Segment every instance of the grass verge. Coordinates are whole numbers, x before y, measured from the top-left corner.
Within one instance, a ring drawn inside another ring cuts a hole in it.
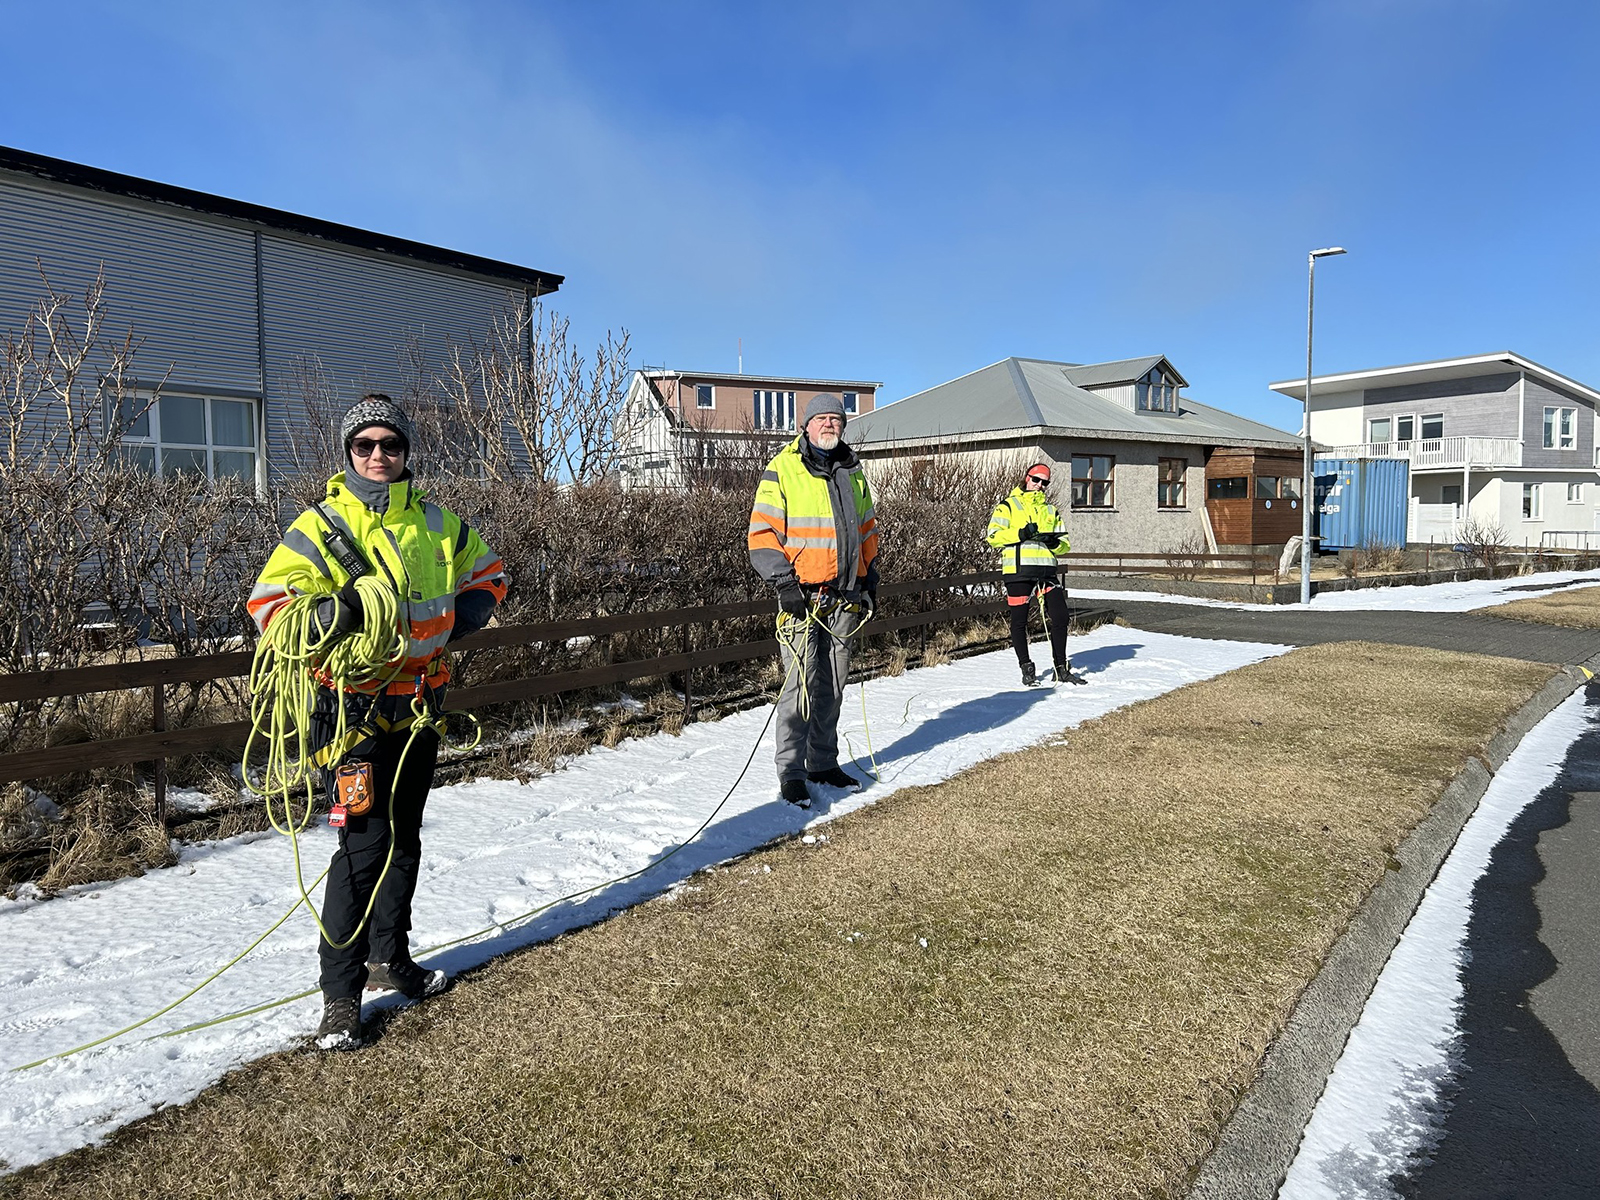
[[[1579,629],[1600,629],[1600,587],[1583,587],[1554,592],[1545,596],[1523,599],[1475,610],[1482,614],[1529,622]]]
[[[790,840],[694,878],[687,887],[594,927],[489,964],[451,993],[394,1019],[376,1045],[356,1055],[282,1054],[242,1069],[189,1105],[151,1116],[110,1141],[0,1181],[13,1196],[848,1197],[1179,1196],[1299,995],[1401,842],[1459,767],[1552,672],[1548,666],[1402,647],[1345,644],[1310,647],[1103,717],[1055,743],[991,761],[938,786],[907,790],[824,828],[814,845]]]

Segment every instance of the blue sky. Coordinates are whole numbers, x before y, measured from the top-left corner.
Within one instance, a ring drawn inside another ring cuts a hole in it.
[[[822,3],[283,3],[249,6],[148,2],[11,7],[0,55],[0,143],[566,274],[555,302],[583,341],[626,327],[639,364],[733,371],[741,338],[747,372],[884,380],[884,398],[898,398],[1012,354],[1086,362],[1164,352],[1189,380],[1192,397],[1292,430],[1299,410],[1265,385],[1304,372],[1306,251],[1338,243],[1351,253],[1318,266],[1317,372],[1511,349],[1594,386],[1599,384],[1600,86],[1594,66],[1600,4],[1488,0],[1278,0],[1274,2]]]

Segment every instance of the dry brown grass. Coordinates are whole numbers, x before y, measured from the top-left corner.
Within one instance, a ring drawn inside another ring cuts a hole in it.
[[[1542,597],[1523,599],[1475,610],[1478,613],[1511,619],[1578,629],[1600,629],[1600,587],[1583,587],[1555,592]]]
[[[1394,646],[1314,646],[1104,717],[1054,743],[990,762],[936,787],[908,790],[827,827],[825,842],[788,841],[694,879],[676,894],[486,967],[449,994],[400,1016],[360,1055],[282,1054],[240,1070],[189,1106],[160,1113],[96,1148],[24,1172],[0,1186],[17,1196],[805,1197],[1166,1196],[1179,1195],[1322,957],[1447,779],[1551,673],[1550,667]]]

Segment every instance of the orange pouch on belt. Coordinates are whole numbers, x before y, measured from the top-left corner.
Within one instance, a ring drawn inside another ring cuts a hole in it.
[[[361,762],[342,765],[337,769],[335,783],[335,805],[344,809],[350,816],[364,816],[371,810],[374,801],[373,778],[371,763]]]

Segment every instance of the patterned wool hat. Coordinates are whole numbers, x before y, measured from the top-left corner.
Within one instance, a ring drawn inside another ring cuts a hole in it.
[[[403,440],[409,453],[413,440],[413,429],[410,419],[387,395],[379,393],[367,395],[347,411],[340,423],[340,437],[347,453],[353,438],[358,431],[369,426],[378,425],[391,429]]]

